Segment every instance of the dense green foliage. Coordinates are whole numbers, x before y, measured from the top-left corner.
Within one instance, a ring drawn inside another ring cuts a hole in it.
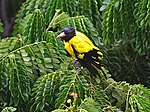
[[[13,37],[0,40],[0,111],[5,112],[54,112],[125,112],[149,112],[150,108],[150,90],[142,85],[136,83],[141,83],[147,86],[150,84],[149,76],[150,72],[149,62],[150,40],[149,38],[150,34],[149,30],[150,28],[149,18],[150,12],[150,2],[147,0],[129,0],[128,2],[124,0],[66,0],[27,0],[23,4],[17,15],[13,32]],[[97,77],[93,77],[86,69],[82,69],[82,74],[79,75],[74,65],[73,59],[69,58],[64,49],[62,40],[55,38],[65,26],[71,26],[84,33],[100,48],[104,55],[104,62],[105,68],[103,68],[107,76],[107,80],[100,79]],[[125,81],[117,82],[112,79],[111,76],[115,79],[120,80],[127,80]],[[2,24],[0,22],[0,35],[3,30]],[[127,82],[134,83],[133,85]]]
[[[103,42],[106,46],[108,48],[107,52],[108,64],[109,68],[108,68],[113,75],[113,77],[117,79],[118,80],[125,80],[131,83],[140,83],[140,82],[146,85],[150,85],[150,80],[148,79],[150,72],[149,66],[150,46],[150,38],[149,40],[150,32],[150,24],[147,23],[150,19],[150,2],[147,0],[141,1],[143,0],[129,0],[128,2],[124,0],[104,0],[103,4],[100,10],[102,11],[103,19]],[[144,22],[140,23],[141,20],[146,22]],[[140,5],[141,7],[138,6]]]

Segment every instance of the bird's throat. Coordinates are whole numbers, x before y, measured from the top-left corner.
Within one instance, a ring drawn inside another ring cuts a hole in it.
[[[66,36],[62,39],[66,40],[64,41],[67,42],[72,38],[76,35],[72,36]]]

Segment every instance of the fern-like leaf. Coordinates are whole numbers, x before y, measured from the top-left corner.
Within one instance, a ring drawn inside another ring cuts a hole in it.
[[[46,27],[45,29],[45,23],[44,18],[41,12],[40,13],[40,9],[39,11],[38,9],[34,11],[26,24],[25,29],[24,27],[23,36],[24,44],[28,44],[41,41],[44,41],[45,31]]]
[[[53,31],[48,31],[46,37],[46,42],[49,43],[53,44],[53,46],[57,49],[59,50],[57,50],[60,54],[62,59],[66,59],[67,57],[67,53],[64,48],[64,45],[62,40],[58,38],[56,38],[58,34],[59,33],[51,32]]]
[[[145,112],[149,112],[150,108],[150,100],[147,98],[145,98],[139,95],[135,95],[133,94],[130,98],[129,102],[131,106],[131,111],[135,111],[136,112],[136,111]]]
[[[1,60],[11,52],[14,50],[15,50],[22,46],[23,44],[22,40],[20,36],[16,37],[15,37],[3,39],[0,41],[0,60]]]
[[[150,28],[150,21],[149,23],[150,19],[150,1],[148,0],[140,0],[136,2],[135,7],[133,14],[136,19],[136,21],[139,25],[141,27],[144,29],[146,28]]]
[[[149,99],[150,97],[150,90],[146,88],[139,84],[140,85],[130,85],[129,83],[123,82],[114,82],[111,84],[105,89],[107,93],[109,98],[111,99],[111,103],[112,105],[116,105],[117,108],[119,108],[124,111],[138,111],[138,110],[143,112],[148,110],[150,109],[146,107],[149,107],[150,103]]]
[[[58,88],[61,85],[57,82],[59,82],[61,75],[61,73],[53,72],[55,73],[53,73],[46,75],[45,75],[41,77],[36,81],[32,90],[32,98],[30,102],[31,102],[30,112],[43,111],[45,107],[46,109],[46,106],[48,110],[52,110],[54,107],[55,94],[57,94],[56,92]]]
[[[52,21],[52,17],[54,16],[55,12],[55,10],[60,9],[61,9],[61,12],[66,12],[72,17],[83,15],[89,18],[92,22],[99,32],[101,32],[101,15],[99,9],[100,6],[99,6],[101,2],[98,0],[81,0],[77,1],[79,0],[70,1],[62,0],[64,1],[60,2],[56,0],[51,0],[51,4],[49,5],[52,6],[48,8],[47,12],[45,18],[46,16],[46,22],[49,23]]]
[[[86,98],[86,100],[85,98],[83,102],[82,100],[81,107],[82,108],[88,111],[89,112],[102,112],[102,110],[98,104],[91,98]]]
[[[78,98],[76,103],[77,103],[78,106],[81,102],[81,100],[85,98],[86,95],[87,97],[88,93],[87,89],[89,88],[89,84],[87,82],[84,77],[81,76],[80,78],[76,73],[73,72],[75,71],[71,71],[68,75],[64,76],[62,80],[61,81],[61,85],[59,89],[60,94],[59,95],[57,99],[56,98],[56,102],[55,106],[56,108],[60,108],[64,107],[65,103],[66,103],[67,99],[70,95],[71,98],[70,93],[72,93],[73,92],[77,94]]]
[[[20,56],[18,55],[15,56],[14,54],[10,55],[9,56],[9,69],[8,73],[10,74],[9,89],[9,90],[11,94],[10,103],[15,105],[16,106],[22,101],[20,101],[22,98],[23,102],[25,102],[29,100],[30,88],[30,80],[28,72],[27,74],[27,69],[25,65],[23,63],[23,61],[22,61]]]
[[[109,69],[114,79],[119,80],[125,80],[132,83],[141,83],[147,86],[149,86],[149,81],[148,77],[149,73],[149,55],[150,47],[149,45],[150,41],[149,37],[150,35],[148,21],[150,19],[146,18],[150,15],[149,8],[149,4],[148,0],[141,1],[134,0],[127,2],[123,0],[118,1],[114,0],[104,0],[102,5],[100,9],[102,11],[103,19],[103,34],[102,32],[103,37],[102,41],[105,45],[108,51],[106,51],[104,55],[108,60],[109,61],[105,63]],[[141,22],[142,26],[140,24]]]
[[[31,0],[26,0],[22,5],[17,15],[17,19],[15,21],[16,25],[15,23],[13,35],[17,35],[19,32],[19,34],[23,32],[21,28],[21,26],[23,26],[22,24],[20,27],[20,22],[21,24],[24,23],[24,26],[25,24],[28,19],[26,17],[28,16],[29,17],[28,15],[32,14],[35,9],[40,9],[40,10],[44,15],[47,9],[50,5],[47,5],[52,1],[50,0],[37,0],[29,1]]]
[[[35,79],[37,77],[41,75],[49,73],[54,71],[58,69],[60,66],[61,59],[59,54],[52,45],[53,44],[48,44],[45,42],[38,42],[40,43],[36,43],[24,46],[17,49],[4,56],[1,60],[0,65],[0,71],[1,69],[0,76],[0,87],[1,87],[0,91],[2,99],[0,99],[4,102],[12,104],[16,106],[20,105],[23,102],[25,102],[29,100],[29,96],[31,88],[31,81],[32,83]],[[24,107],[19,107],[22,108]],[[5,97],[4,95],[5,93]]]
[[[68,16],[75,16],[84,15],[90,19],[93,23],[96,28],[101,32],[101,15],[99,10],[100,4],[101,2],[98,0],[91,0],[85,1],[87,0],[83,0],[77,1],[79,0],[70,1],[62,0],[64,1],[60,2],[56,0],[36,0],[36,2],[34,1],[27,0],[22,6],[20,10],[17,15],[16,23],[14,27],[15,31],[16,30],[20,27],[20,23],[23,22],[23,24],[26,20],[25,17],[30,14],[36,9],[40,9],[40,10],[44,16],[47,24],[51,22],[54,15],[55,15],[55,11],[58,9],[61,9],[62,12],[66,12],[70,15]],[[21,33],[18,31],[12,33],[15,35],[18,33]]]

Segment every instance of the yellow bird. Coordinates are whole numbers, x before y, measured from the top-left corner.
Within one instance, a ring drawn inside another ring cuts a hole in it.
[[[65,41],[64,42],[65,48],[68,53],[74,58],[78,58],[77,59],[83,67],[86,67],[89,71],[90,72],[94,75],[99,74],[98,69],[101,70],[102,70],[101,65],[101,61],[103,57],[103,54],[101,53],[99,48],[95,46],[94,45],[87,36],[82,33],[75,30],[75,29],[71,27],[67,27],[62,31],[63,32],[56,37],[61,38]]]

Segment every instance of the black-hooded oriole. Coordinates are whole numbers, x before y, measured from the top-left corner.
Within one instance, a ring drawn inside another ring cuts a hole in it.
[[[71,27],[67,27],[63,29],[62,33],[61,33],[56,37],[61,38],[65,41],[64,42],[65,48],[68,53],[74,58],[77,58],[79,62],[80,62],[82,66],[87,68],[91,73],[92,74],[94,75],[99,74],[98,70],[102,70],[101,65],[101,61],[103,57],[103,55],[100,51],[100,49],[93,44],[87,36]]]

